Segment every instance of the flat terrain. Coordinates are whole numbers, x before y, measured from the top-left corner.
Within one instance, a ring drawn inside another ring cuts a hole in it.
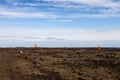
[[[94,48],[0,48],[0,80],[120,80],[120,49],[118,48],[105,48],[100,51],[96,51],[96,49]],[[22,51],[21,53],[19,52]]]
[[[1,52],[0,54],[0,60],[4,59],[3,58],[3,54]]]

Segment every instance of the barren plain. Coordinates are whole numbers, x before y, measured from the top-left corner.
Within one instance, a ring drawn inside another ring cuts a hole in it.
[[[104,48],[100,51],[98,51],[94,48],[0,48],[0,80],[120,80],[120,49],[118,48]],[[22,54],[19,52],[22,51]]]

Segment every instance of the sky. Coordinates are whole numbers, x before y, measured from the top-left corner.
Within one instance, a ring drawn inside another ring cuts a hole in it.
[[[0,0],[0,47],[30,47],[37,43],[39,47],[93,47],[97,46],[110,47],[120,47],[120,5],[120,0]]]

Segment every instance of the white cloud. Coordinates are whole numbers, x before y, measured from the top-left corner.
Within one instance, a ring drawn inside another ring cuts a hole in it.
[[[4,17],[9,18],[7,17],[14,18],[56,18],[56,15],[44,12],[45,13],[41,12],[35,12],[31,13],[27,12],[17,12],[5,11],[1,12],[3,11],[0,12],[0,17]]]
[[[8,39],[12,40],[10,39],[14,40],[29,41],[46,41],[57,40],[55,39],[60,40],[60,39],[65,40],[80,40],[85,41],[83,40],[87,41],[85,40],[92,41],[96,41],[111,40],[120,40],[120,29],[110,29],[98,31],[99,30],[91,29],[92,30],[88,29],[63,29],[65,30],[59,29],[48,29],[44,30],[46,29],[36,30],[28,30],[16,29],[18,30],[10,29],[2,29],[0,33],[0,40],[10,40]],[[30,37],[29,39],[24,37]],[[51,38],[53,39],[50,39]]]
[[[116,1],[116,2],[112,0],[43,0],[44,1],[49,1],[56,2],[58,4],[57,2],[64,2],[65,4],[69,2],[78,3],[84,4],[87,5],[94,6],[107,7],[119,7],[119,5],[120,1]],[[6,0],[7,3],[14,4],[21,4],[23,3],[18,0]],[[35,2],[34,0],[35,4],[33,3],[24,3],[32,6],[37,6],[41,5],[37,2],[42,1],[40,0],[35,0]],[[50,4],[49,2],[48,6]],[[44,3],[40,3],[42,4]],[[67,6],[66,5],[66,7],[67,7]]]
[[[0,10],[0,17],[5,18],[3,17],[8,18],[6,17],[15,18],[61,18],[59,17],[66,18],[71,18],[71,14],[72,14],[72,18],[86,17],[93,18],[101,18],[105,17],[103,18],[112,17],[120,17],[120,5],[119,7],[120,1],[113,2],[115,1],[111,0],[42,0],[44,1],[48,1],[48,3],[40,3],[39,0],[36,3],[36,1],[32,3],[29,2],[23,3],[18,0],[6,0],[7,3],[14,5],[13,7],[12,5],[12,8],[5,7],[5,4],[3,8],[1,5]],[[47,5],[47,9],[40,9],[40,7],[46,7]],[[62,22],[62,21],[64,22],[68,20],[61,20],[61,21],[59,20],[58,22]],[[62,8],[64,8],[59,10],[58,7]],[[70,13],[69,13],[65,11],[70,11]],[[72,10],[76,10],[75,12]],[[50,7],[51,5],[52,7],[52,8]],[[83,14],[80,13],[85,13]],[[93,14],[92,12],[93,10]],[[68,22],[70,22],[69,20]],[[16,6],[17,5],[19,6]]]
[[[102,14],[100,13],[105,13],[109,15],[110,14],[112,14],[110,17],[112,16],[113,17],[112,15],[118,15],[119,17],[120,13],[120,5],[119,7],[120,1],[116,1],[116,2],[112,0],[43,0],[46,1],[51,1],[56,3],[54,4],[58,3],[62,3],[61,7],[62,5],[65,5],[65,6],[64,6],[64,9],[66,5],[67,9],[67,6],[74,6],[73,8],[77,9],[79,11],[83,10],[81,11],[84,12],[86,10],[88,10],[88,12],[92,12],[93,9],[96,13]],[[70,4],[66,4],[67,3],[72,3]],[[94,17],[93,14],[92,16]],[[59,6],[61,5],[57,5]],[[77,4],[74,4],[75,3]],[[96,14],[95,15],[96,17]]]
[[[46,6],[50,6],[64,8],[69,8],[67,9],[72,8],[82,8],[83,6],[71,4],[69,3],[61,3],[57,2],[59,3],[20,3],[20,5],[28,6],[35,7]],[[67,5],[67,6],[66,7],[66,5]]]
[[[105,7],[114,7],[119,6],[119,2],[114,2],[111,0],[43,0],[46,1],[51,1],[58,2],[56,1],[63,2],[69,2],[80,3],[92,6],[96,6]]]
[[[66,20],[51,20],[51,22],[63,23],[73,22],[73,20],[69,20],[65,19]]]
[[[58,16],[56,14],[45,11],[36,11],[35,8],[29,7],[16,7],[12,9],[4,6],[1,6],[0,9],[0,17],[3,18],[55,18]]]
[[[69,16],[66,17],[77,18],[82,18],[80,17],[87,18],[103,18],[116,17],[120,17],[120,14],[113,14],[101,13],[102,14],[98,13],[96,14],[73,14]]]

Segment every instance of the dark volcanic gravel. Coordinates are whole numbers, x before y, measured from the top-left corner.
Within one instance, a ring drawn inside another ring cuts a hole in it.
[[[0,52],[0,60],[4,59],[3,58],[3,54],[4,53]]]
[[[100,51],[96,51],[96,49],[94,48],[5,48],[1,49],[0,47],[0,80],[120,80],[120,49],[115,48],[105,48]],[[22,51],[22,54],[19,52]]]

